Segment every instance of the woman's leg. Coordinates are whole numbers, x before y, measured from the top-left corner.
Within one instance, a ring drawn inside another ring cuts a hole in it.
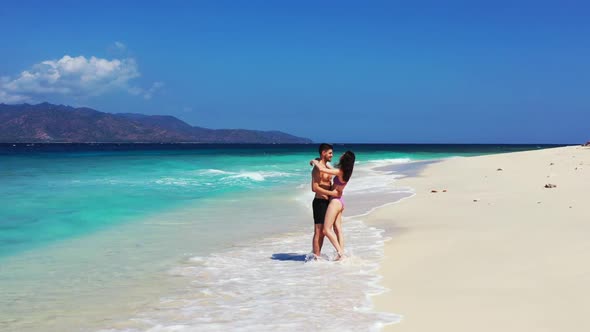
[[[324,235],[328,238],[337,251],[338,255],[341,256],[343,255],[342,249],[339,244],[338,239],[335,234],[333,228],[336,218],[338,214],[342,208],[341,201],[334,199],[332,199],[327,209],[325,218],[323,231]]]
[[[344,211],[340,210],[336,218],[336,220],[334,224],[334,230],[340,246],[343,252],[344,252],[344,239],[342,227],[342,212]]]

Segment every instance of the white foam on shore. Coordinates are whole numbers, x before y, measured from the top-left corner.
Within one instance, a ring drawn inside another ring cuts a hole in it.
[[[306,261],[311,247],[311,222],[306,232],[285,234],[245,243],[238,243],[231,249],[206,256],[190,257],[170,271],[170,276],[189,279],[189,284],[141,311],[134,317],[105,327],[101,332],[172,331],[312,331],[316,330],[333,331],[378,331],[385,325],[400,322],[401,315],[374,311],[370,297],[388,290],[379,285],[380,277],[377,272],[383,256],[384,231],[364,224],[359,218],[378,207],[392,203],[414,194],[410,188],[398,188],[393,185],[398,176],[390,171],[377,171],[372,168],[388,164],[381,161],[357,166],[354,176],[345,192],[346,206],[343,224],[347,257],[343,262],[331,261],[336,253],[327,238],[324,242],[323,259],[316,261]],[[297,200],[311,210],[310,205],[313,195],[308,190],[306,185],[302,185]],[[393,163],[403,162],[397,159]]]
[[[324,243],[325,259],[305,262],[310,246],[311,234],[293,234],[256,241],[235,249],[205,257],[194,257],[187,260],[183,265],[172,270],[170,274],[193,279],[191,284],[180,293],[162,299],[157,307],[142,313],[129,321],[120,323],[121,327],[102,331],[239,331],[364,330],[378,330],[382,325],[394,323],[401,319],[398,315],[373,311],[369,296],[383,292],[384,288],[378,285],[379,277],[376,272],[383,255],[383,231],[366,225],[361,220],[348,220],[343,224],[348,256],[342,263],[328,260],[336,254],[328,241]]]

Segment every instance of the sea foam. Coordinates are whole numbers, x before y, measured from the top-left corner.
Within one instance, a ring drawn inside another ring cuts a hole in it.
[[[384,237],[381,230],[368,226],[360,220],[347,220],[343,225],[346,238],[347,258],[339,262],[331,261],[335,254],[328,241],[324,242],[324,259],[305,261],[310,245],[311,234],[290,234],[265,239],[246,244],[234,249],[204,257],[193,257],[169,272],[173,276],[189,277],[192,281],[182,292],[162,299],[157,306],[120,325],[126,327],[109,329],[102,331],[217,331],[221,330],[242,331],[291,331],[314,330],[337,331],[378,330],[381,325],[394,323],[400,320],[400,315],[373,311],[369,296],[383,292],[384,288],[378,285],[379,278],[377,271],[383,252]]]
[[[372,170],[375,164],[359,166],[345,193],[348,204],[346,209],[343,223],[346,259],[338,262],[334,261],[335,252],[328,239],[324,239],[323,254],[319,260],[310,259],[310,252],[312,235],[309,231],[284,234],[244,243],[236,243],[233,248],[206,256],[191,256],[169,272],[171,277],[187,278],[190,282],[185,287],[161,299],[159,303],[147,308],[134,317],[116,324],[102,331],[116,332],[155,331],[299,331],[303,330],[346,331],[378,331],[383,326],[401,321],[401,316],[393,313],[376,312],[369,297],[387,291],[379,283],[378,267],[383,257],[384,231],[367,225],[358,217],[379,206],[414,194],[409,188],[397,188],[392,184],[396,177],[392,173]],[[306,190],[302,188],[298,201],[308,206],[311,198]]]

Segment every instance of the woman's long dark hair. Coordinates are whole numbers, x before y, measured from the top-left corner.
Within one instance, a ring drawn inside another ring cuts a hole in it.
[[[355,159],[355,155],[352,151],[348,150],[341,156],[339,162],[337,166],[343,173],[343,179],[346,183],[347,182],[349,181],[352,175],[354,167]]]

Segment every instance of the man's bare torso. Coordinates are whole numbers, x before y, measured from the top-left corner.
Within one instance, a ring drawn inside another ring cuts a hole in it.
[[[314,181],[319,179],[319,186],[324,189],[329,190],[333,189],[332,188],[332,175],[320,172],[321,171],[317,168],[315,166],[312,172],[312,176],[314,179]],[[329,199],[329,196],[320,193],[316,193],[314,198]]]

